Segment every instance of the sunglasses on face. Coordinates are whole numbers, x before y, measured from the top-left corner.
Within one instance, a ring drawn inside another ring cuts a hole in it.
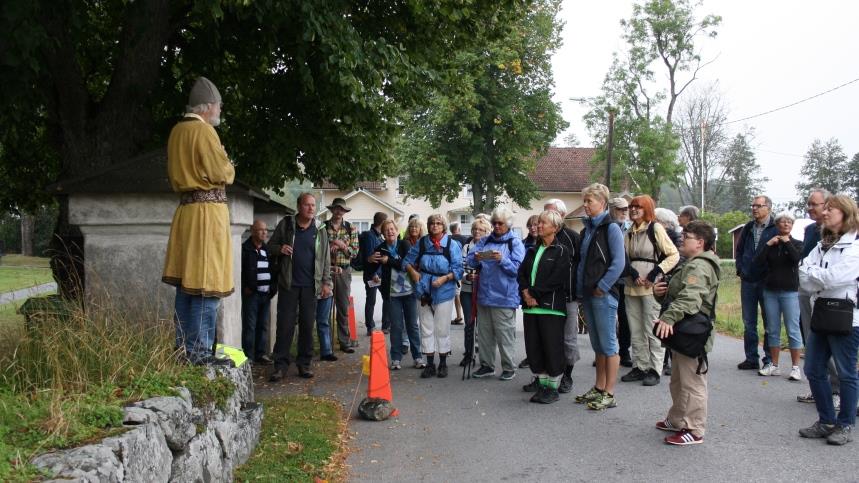
[[[631,205],[627,208],[629,208],[629,210],[638,210],[642,208],[640,205]]]

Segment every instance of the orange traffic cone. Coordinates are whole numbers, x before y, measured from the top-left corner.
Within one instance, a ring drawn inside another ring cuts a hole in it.
[[[392,402],[392,393],[386,351],[386,346],[384,333],[380,331],[373,331],[371,339],[370,364],[370,370],[368,386],[368,398],[379,398]],[[390,416],[397,416],[398,412],[395,408]]]
[[[352,296],[349,297],[348,318],[350,337],[351,342],[357,341],[357,331],[353,298]]]

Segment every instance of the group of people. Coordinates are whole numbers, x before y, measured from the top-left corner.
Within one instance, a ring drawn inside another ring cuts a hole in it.
[[[755,197],[750,207],[753,219],[743,227],[736,250],[736,271],[741,280],[741,295],[745,357],[738,365],[739,370],[757,370],[760,376],[780,376],[781,326],[787,334],[791,363],[788,379],[799,382],[803,377],[800,367],[801,351],[805,345],[804,369],[810,388],[810,393],[797,396],[797,401],[816,404],[819,418],[812,426],[799,430],[800,436],[808,438],[825,438],[829,444],[842,445],[851,441],[857,413],[857,351],[859,347],[859,310],[856,305],[859,294],[859,215],[855,201],[846,195],[833,195],[822,189],[814,189],[808,196],[806,206],[809,218],[815,222],[806,226],[802,242],[791,236],[795,217],[787,211],[772,215],[772,201],[766,196]],[[758,319],[759,306],[764,324],[763,356],[759,360]],[[839,319],[842,326],[832,328]],[[832,306],[838,306],[841,310],[833,311]]]
[[[350,209],[341,198],[328,205],[332,218],[323,223],[316,219],[316,197],[307,192],[297,198],[297,213],[281,219],[266,242],[267,226],[257,219],[242,249],[243,350],[256,363],[273,365],[269,380],[280,381],[293,361],[301,377],[310,378],[315,322],[322,360],[336,360],[329,312],[336,310],[336,341],[345,353],[355,352],[347,318],[353,268],[361,269],[366,292],[365,323],[369,334],[376,328],[373,318],[377,292],[382,297],[382,329],[391,333],[391,369],[400,370],[404,356],[410,354],[422,378],[447,377],[451,323],[466,323],[463,365],[472,364],[479,345],[479,365],[472,378],[494,376],[496,351],[500,355],[501,381],[515,378],[515,313],[523,309],[526,358],[519,366],[529,368],[535,377],[522,389],[533,393],[532,402],[551,403],[572,390],[572,369],[580,358],[577,341],[580,306],[595,356],[596,377],[593,387],[574,399],[595,411],[616,407],[615,386],[621,364],[632,369],[619,380],[655,387],[663,374],[671,374],[672,409],[655,427],[674,433],[664,440],[677,446],[703,442],[707,408],[706,352],[712,347],[712,331],[701,354],[666,353],[665,344],[691,315],[713,320],[720,275],[713,227],[697,218],[697,209],[685,206],[678,215],[656,206],[651,197],[611,198],[608,188],[596,182],[583,190],[584,228],[579,234],[565,226],[566,208],[561,200],[549,200],[542,213],[528,220],[528,235],[523,241],[512,231],[513,213],[504,206],[474,219],[470,238],[448,234],[444,216],[433,214],[424,222],[413,216],[403,233],[383,212],[377,214],[370,229],[359,235],[343,218]],[[794,219],[789,212],[771,216],[772,202],[765,196],[756,197],[751,206],[753,220],[743,227],[736,250],[745,328],[745,357],[738,369],[757,369],[762,376],[779,375],[780,331],[782,320],[787,330],[791,360],[790,380],[801,380],[800,350],[805,342],[805,371],[812,392],[797,399],[816,404],[820,420],[799,432],[805,438],[826,438],[831,445],[849,443],[857,407],[857,350],[859,346],[859,288],[859,211],[851,198],[815,189],[808,198],[808,213],[813,220],[801,244],[790,235]],[[192,89],[186,115],[172,130],[168,144],[168,178],[182,198],[173,219],[162,281],[175,286],[176,345],[191,363],[219,363],[212,351],[219,300],[233,293],[231,238],[225,187],[233,181],[235,171],[214,129],[220,122],[221,96],[212,82],[200,77]],[[269,305],[278,292],[276,337],[272,356],[267,355]],[[758,363],[757,306],[763,305],[765,332],[763,366]],[[297,328],[297,358],[290,354]]]

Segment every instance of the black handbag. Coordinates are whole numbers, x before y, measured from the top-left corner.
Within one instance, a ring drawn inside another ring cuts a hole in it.
[[[848,298],[816,298],[812,312],[811,327],[813,332],[824,335],[851,335],[853,328],[853,313],[855,305],[853,301]]]

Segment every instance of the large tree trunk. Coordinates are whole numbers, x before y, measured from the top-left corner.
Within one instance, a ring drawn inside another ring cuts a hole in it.
[[[43,23],[48,34],[56,40],[43,53],[53,94],[47,103],[48,114],[56,122],[55,131],[58,135],[54,140],[61,158],[60,179],[79,177],[128,159],[137,154],[143,145],[152,138],[151,95],[157,84],[162,52],[171,36],[170,0],[140,0],[129,4],[126,10],[109,84],[103,95],[92,93],[87,86],[87,73],[78,62],[75,43],[69,37],[69,24],[77,14],[60,4],[56,9],[46,9]],[[60,208],[57,224],[50,245],[51,265],[62,295],[66,297],[79,297],[83,286],[83,237],[78,227],[68,224],[68,198],[61,195],[58,199]]]
[[[33,216],[27,213],[21,213],[21,254],[25,256],[34,256],[34,243],[35,221]]]

